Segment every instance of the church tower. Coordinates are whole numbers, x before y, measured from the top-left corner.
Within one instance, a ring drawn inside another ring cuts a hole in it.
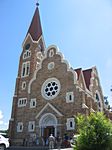
[[[22,116],[24,121],[25,114],[27,113],[25,109],[21,109],[20,113],[18,107],[23,107],[27,105],[28,101],[28,92],[27,94],[28,89],[28,85],[33,76],[34,73],[40,66],[41,61],[44,56],[45,50],[45,44],[44,42],[42,30],[40,18],[38,6],[37,6],[36,10],[35,10],[33,18],[27,33],[23,43],[22,46],[23,49],[21,54],[19,63],[18,74],[16,80],[15,93],[14,91],[13,102],[11,118],[9,124],[9,134],[11,138],[11,139],[15,138],[15,134],[17,134],[13,131],[17,130],[16,127],[17,118]],[[20,124],[20,129],[22,126],[20,122]]]

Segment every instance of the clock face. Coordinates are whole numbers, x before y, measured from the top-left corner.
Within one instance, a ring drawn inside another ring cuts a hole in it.
[[[29,43],[25,45],[25,49],[28,50],[30,47],[30,43]]]
[[[46,100],[50,100],[53,99],[59,94],[60,90],[60,83],[58,79],[54,78],[50,78],[46,80],[43,84],[41,90],[42,95]]]

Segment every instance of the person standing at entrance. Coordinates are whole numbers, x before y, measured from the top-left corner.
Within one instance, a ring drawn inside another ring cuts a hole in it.
[[[58,135],[56,139],[57,146],[58,150],[62,149],[61,148],[62,140],[61,136]]]
[[[49,143],[49,149],[54,149],[55,141],[55,137],[51,134],[48,139]]]

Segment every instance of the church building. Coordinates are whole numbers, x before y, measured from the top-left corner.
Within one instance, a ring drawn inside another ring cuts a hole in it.
[[[66,133],[70,138],[76,131],[76,123],[74,117],[79,113],[83,114],[88,115],[92,112],[100,111],[100,112],[104,111],[105,105],[104,100],[97,69],[98,68],[94,67],[84,70],[81,68],[72,68],[67,61],[63,58],[63,54],[59,51],[58,46],[52,45],[46,48],[42,30],[39,12],[39,10],[37,6],[33,18],[27,33],[24,40],[22,47],[23,49],[20,58],[17,77],[16,80],[15,90],[13,98],[11,118],[9,124],[9,133],[12,146],[13,145],[22,145],[24,139],[28,138],[26,139],[37,137],[46,139],[52,133],[56,138],[59,134],[62,138]]]

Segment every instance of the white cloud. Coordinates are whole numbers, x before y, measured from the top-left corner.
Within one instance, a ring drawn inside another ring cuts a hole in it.
[[[8,123],[4,123],[4,125],[8,126],[9,123],[7,122]]]
[[[3,125],[3,120],[0,120],[0,125]]]
[[[7,130],[8,128],[8,124],[6,125],[3,123],[4,124],[0,125],[0,130]]]
[[[3,118],[4,118],[2,111],[0,109],[0,130],[4,130],[8,129],[8,123],[4,122]]]

